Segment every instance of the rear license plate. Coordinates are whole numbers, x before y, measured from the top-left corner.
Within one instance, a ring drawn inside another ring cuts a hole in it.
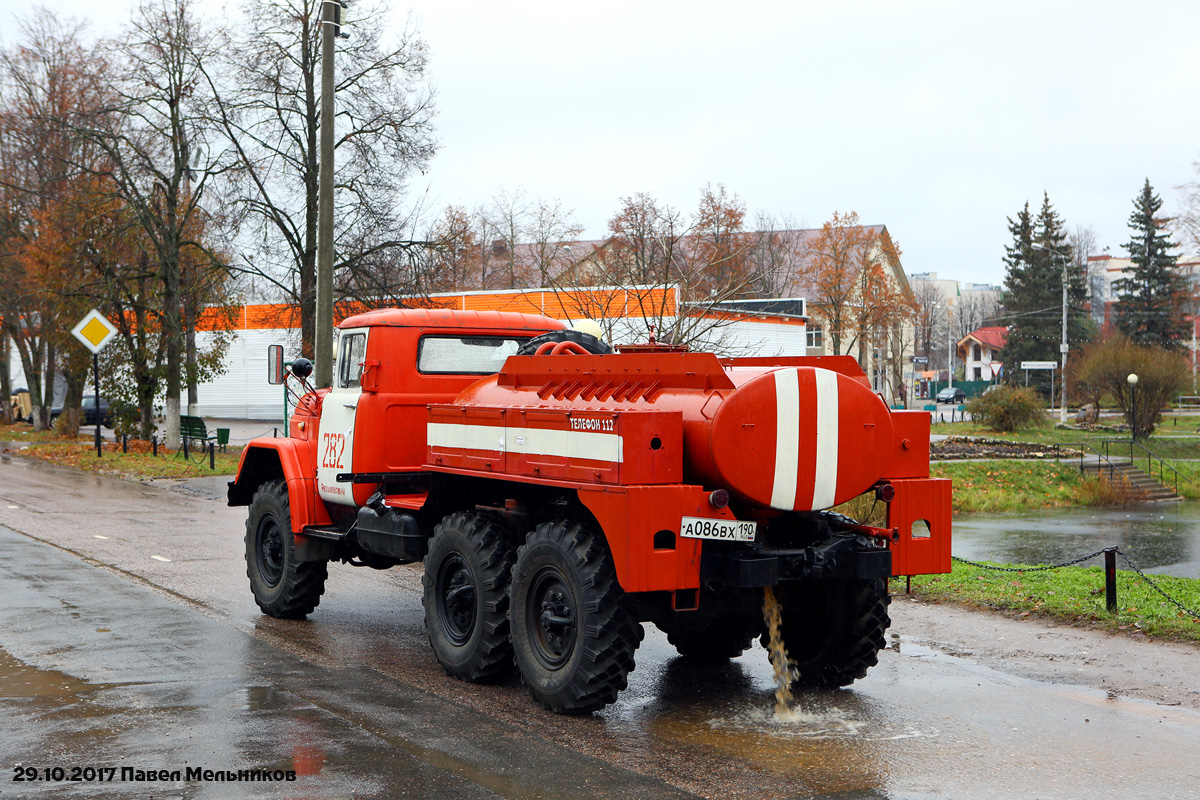
[[[687,538],[697,538],[749,542],[754,541],[757,530],[757,522],[747,521],[686,517],[682,517],[681,521],[680,536]]]

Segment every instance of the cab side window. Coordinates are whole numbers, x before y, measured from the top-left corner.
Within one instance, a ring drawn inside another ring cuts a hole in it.
[[[365,356],[366,335],[362,332],[342,337],[339,359],[338,384],[339,388],[351,388],[360,386],[361,378]]]

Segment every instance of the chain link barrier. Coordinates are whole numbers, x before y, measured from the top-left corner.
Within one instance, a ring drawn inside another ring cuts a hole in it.
[[[980,568],[999,572],[1020,573],[1046,571],[1075,565],[1102,555],[1110,549],[1120,556],[1134,573],[1159,594],[1190,617],[1196,619],[1200,619],[1200,613],[1187,607],[1166,592],[1151,579],[1147,574],[1137,567],[1119,547],[1104,549],[1079,558],[1057,564],[1034,567],[1000,567],[970,560],[952,555],[952,560]]]
[[[1137,567],[1120,548],[1116,548],[1116,552],[1135,573],[1145,582],[1168,601],[1174,605],[1190,617],[1200,619],[1200,613],[1190,609],[1168,594],[1145,574],[1142,570]]]
[[[1047,571],[1075,565],[1102,555],[1106,551],[1102,550],[1085,556],[1058,564],[1023,568],[994,566],[958,557],[952,556],[952,560],[985,569],[1006,572],[1030,572]]]

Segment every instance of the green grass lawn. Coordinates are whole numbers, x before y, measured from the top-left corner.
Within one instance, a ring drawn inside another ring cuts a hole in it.
[[[1000,572],[955,561],[951,574],[944,575],[915,576],[912,580],[913,594],[926,599],[962,603],[967,605],[1029,614],[1074,623],[1098,624],[1112,631],[1141,631],[1147,634],[1200,642],[1200,619],[1179,609],[1133,571],[1117,570],[1117,612],[1111,615],[1106,609],[1105,581],[1102,566],[1071,567],[1035,572]],[[1200,580],[1150,574],[1149,580],[1194,614],[1200,614]],[[904,584],[897,580],[892,587],[893,592],[902,592]],[[1118,566],[1125,566],[1119,555]]]
[[[1076,468],[1054,461],[1004,460],[935,462],[931,466],[932,477],[949,478],[953,481],[953,509],[959,512],[1010,511],[1061,506],[1082,505],[1080,491],[1084,480]]]
[[[20,451],[21,455],[92,472],[112,474],[134,479],[167,478],[186,478],[217,475],[235,475],[240,455],[240,448],[229,448],[228,453],[215,453],[215,469],[210,468],[207,452],[193,453],[185,460],[181,452],[169,452],[160,447],[158,457],[152,454],[150,444],[145,442],[130,442],[130,452],[123,453],[119,444],[110,442],[105,444],[102,456],[98,457],[91,443],[50,442],[33,444]]]

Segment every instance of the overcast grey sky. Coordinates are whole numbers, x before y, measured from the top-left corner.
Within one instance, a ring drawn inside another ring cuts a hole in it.
[[[438,93],[440,153],[413,191],[427,190],[433,206],[481,204],[503,187],[563,201],[592,237],[602,237],[621,197],[642,191],[689,213],[705,183],[722,183],[754,209],[790,216],[816,228],[835,211],[857,211],[865,224],[886,224],[902,249],[904,269],[971,281],[1002,282],[1006,221],[1028,200],[1036,209],[1045,190],[1070,227],[1089,224],[1114,255],[1123,251],[1133,198],[1148,177],[1170,210],[1179,206],[1178,186],[1197,177],[1192,163],[1200,159],[1200,3],[1151,0],[1116,2],[739,2],[665,2],[614,0],[598,3],[393,0],[397,25],[411,12],[431,50],[431,74]],[[76,15],[95,11],[80,0],[60,0]],[[353,5],[345,16],[353,34]]]

